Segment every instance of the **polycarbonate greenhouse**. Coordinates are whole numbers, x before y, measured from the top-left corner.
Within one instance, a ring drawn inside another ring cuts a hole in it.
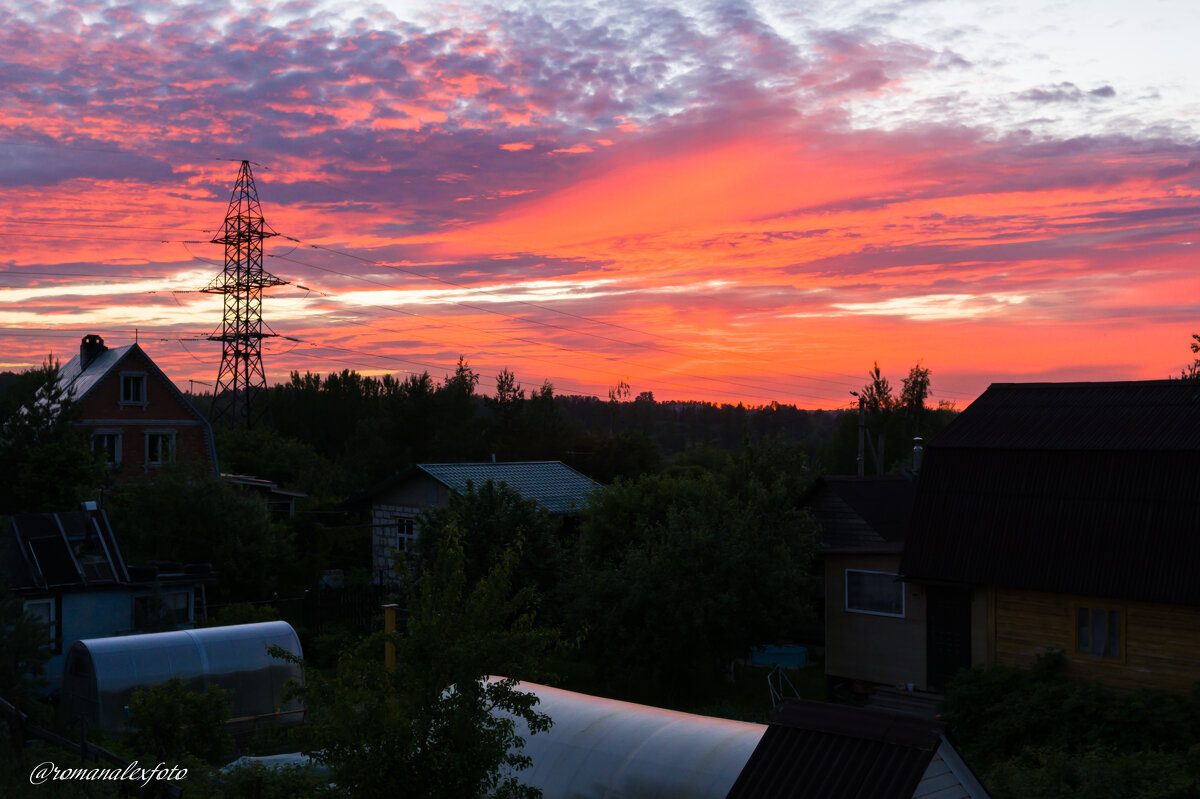
[[[535,711],[549,715],[554,721],[550,731],[530,736],[522,721],[517,722],[525,741],[522,753],[531,757],[532,766],[515,774],[522,783],[540,788],[547,799],[605,797],[671,797],[675,799],[724,799],[766,731],[765,725],[695,715],[581,694],[527,682],[518,684],[518,690],[533,693],[540,699]]]
[[[234,719],[284,713],[283,719],[301,720],[300,707],[296,700],[284,701],[286,682],[303,680],[300,667],[272,657],[267,650],[275,645],[298,657],[302,656],[301,644],[293,628],[284,621],[270,622],[74,641],[64,661],[61,703],[63,718],[71,724],[83,717],[90,728],[114,732],[125,720],[130,697],[136,688],[161,684],[177,676],[198,692],[215,685],[232,692],[232,715]]]

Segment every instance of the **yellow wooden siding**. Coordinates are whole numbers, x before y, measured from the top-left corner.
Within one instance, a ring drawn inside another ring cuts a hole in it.
[[[875,683],[894,685],[912,683],[923,690],[926,685],[925,625],[926,619],[924,591],[920,585],[905,583],[905,614],[904,618],[845,611],[845,569],[899,573],[899,555],[827,554],[825,558],[826,578],[826,633],[825,668],[828,675]]]
[[[1038,654],[1056,649],[1066,653],[1069,674],[1126,689],[1149,687],[1188,693],[1200,678],[1200,608],[997,588],[994,615],[994,646],[997,664],[1024,667],[1031,666]],[[1089,656],[1075,652],[1074,611],[1079,606],[1121,610],[1123,615],[1124,659]]]

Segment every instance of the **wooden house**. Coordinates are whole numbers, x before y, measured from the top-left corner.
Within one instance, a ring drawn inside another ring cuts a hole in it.
[[[152,480],[157,471],[172,464],[184,464],[215,477],[218,473],[217,458],[212,430],[207,420],[186,398],[137,343],[109,349],[99,335],[88,335],[82,339],[79,354],[60,368],[61,383],[81,407],[80,427],[90,435],[94,451],[106,460],[116,480],[134,482]]]
[[[1029,667],[1042,652],[1065,652],[1069,674],[1123,688],[1152,687],[1187,693],[1200,679],[1200,445],[1200,382],[1164,380],[1143,382],[994,384],[926,447],[913,518],[899,567],[906,580],[926,585],[928,683],[941,686],[959,668],[975,664]]]
[[[915,487],[911,474],[876,477],[825,476],[818,479],[804,501],[820,526],[819,557],[822,564],[825,670],[831,678],[887,685],[912,685],[920,690],[926,688],[925,633],[926,616],[923,586],[906,584],[900,576],[900,561],[912,511]]]

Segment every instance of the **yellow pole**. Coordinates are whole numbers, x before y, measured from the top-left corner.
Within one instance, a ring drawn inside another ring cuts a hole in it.
[[[385,633],[391,634],[395,632],[396,628],[396,614],[397,604],[386,604],[382,606],[384,611],[384,629]],[[394,671],[395,665],[395,645],[390,640],[385,643],[385,665],[388,671]]]

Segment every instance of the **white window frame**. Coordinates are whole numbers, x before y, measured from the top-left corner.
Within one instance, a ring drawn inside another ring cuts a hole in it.
[[[899,579],[900,575],[895,573],[875,570],[857,569],[846,568],[844,575],[844,607],[847,612],[857,613],[895,618],[906,618],[906,596],[905,583]],[[851,607],[849,597],[850,572],[851,573],[883,575],[894,579],[899,587],[901,600],[899,613],[894,613]]]
[[[93,453],[96,453],[96,439],[103,437],[111,437],[115,438],[114,459],[106,462],[106,466],[113,468],[119,466],[122,462],[123,431],[119,429],[96,429],[92,435],[92,447]]]
[[[151,429],[145,431],[144,440],[144,461],[146,470],[162,468],[176,461],[176,431],[172,429]],[[170,451],[168,460],[152,461],[150,443],[152,436],[166,436],[169,440]]]
[[[147,393],[148,389],[148,381],[146,372],[122,371],[119,375],[119,405],[123,406],[140,407],[146,407],[148,403]],[[140,392],[141,396],[141,400],[131,400],[126,398],[125,388],[127,379],[140,381],[141,388]]]
[[[30,614],[31,606],[46,605],[49,609],[48,634],[50,650],[53,654],[57,654],[61,651],[58,639],[58,620],[56,612],[57,601],[52,597],[25,600],[23,607],[26,614],[34,615],[41,619],[40,614]]]

